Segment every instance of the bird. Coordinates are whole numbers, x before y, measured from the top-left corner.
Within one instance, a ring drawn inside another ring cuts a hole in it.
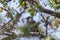
[[[33,25],[32,31],[34,32],[38,32],[38,23],[37,25],[36,21],[34,21],[32,17],[28,16],[30,17],[25,18],[27,19],[27,25],[31,25],[29,26]]]

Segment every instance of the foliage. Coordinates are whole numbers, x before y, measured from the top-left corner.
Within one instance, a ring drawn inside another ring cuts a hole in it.
[[[30,32],[32,32],[34,27],[36,26],[34,25],[38,25],[38,23],[34,23],[36,24],[27,25],[20,27],[20,31],[24,33],[22,34],[30,34]]]
[[[0,12],[2,12],[2,8],[0,8]]]
[[[33,16],[34,16],[34,10],[35,9],[31,8],[29,10],[30,15]]]
[[[8,26],[9,27],[9,26],[12,26],[12,29],[14,29],[14,25],[16,25],[20,20],[19,20],[21,16],[25,11],[28,11],[30,14],[32,18],[32,20],[36,12],[40,12],[40,9],[42,11],[43,9],[41,9],[41,8],[43,8],[43,7],[41,7],[41,4],[40,3],[33,0],[19,0],[19,4],[18,7],[22,7],[23,8],[23,12],[20,13],[20,12],[17,12],[17,10],[14,9],[16,13],[16,15],[15,16],[13,16],[14,14],[13,13],[14,11],[12,11],[13,10],[13,8],[12,9],[8,7],[8,2],[10,2],[11,0],[0,0],[0,3],[3,4],[3,7],[0,7],[0,13],[3,12],[4,9],[7,13],[6,14],[5,17],[7,17],[7,18],[11,18],[11,20],[3,25],[3,27],[7,29],[6,25],[7,26],[7,24],[9,24]],[[18,28],[25,34],[29,34],[33,30],[33,27],[34,29],[38,29],[38,32],[43,34],[44,32],[40,27],[38,27],[39,23],[32,24],[30,25],[28,24],[23,27]],[[60,9],[60,0],[49,0],[50,4],[51,7],[55,8],[55,9]],[[52,22],[50,24],[52,24],[54,27],[56,26],[57,29],[59,25],[59,20],[57,19],[54,20],[55,23],[53,25]],[[47,28],[49,22],[49,19],[47,17],[46,20],[44,20],[45,18],[44,16],[41,17],[43,18],[44,22],[45,22],[46,28]],[[51,38],[50,40],[55,40],[54,38]],[[10,22],[12,22],[12,24],[9,24]],[[35,28],[36,25],[38,26]],[[0,21],[3,21],[0,19]],[[9,37],[9,39],[12,39]],[[46,10],[44,10],[46,12]],[[55,13],[52,11],[53,13]],[[50,25],[50,26],[52,26]],[[11,30],[11,31],[13,31]],[[41,8],[40,8],[41,7]],[[6,31],[6,30],[5,30]],[[47,36],[46,36],[47,37]]]
[[[60,7],[60,0],[49,0],[51,4],[51,7],[53,7],[57,9],[59,9]]]
[[[48,36],[44,39],[47,40],[56,40],[54,36]]]

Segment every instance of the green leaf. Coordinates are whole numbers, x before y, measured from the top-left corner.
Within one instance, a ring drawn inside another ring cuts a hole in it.
[[[8,0],[3,0],[3,2],[6,2]]]
[[[2,20],[3,20],[1,16],[0,17],[0,22],[2,22]]]
[[[51,4],[49,5],[52,7],[58,9],[60,9],[60,0],[49,0]]]
[[[37,8],[41,6],[39,5],[41,4],[37,3],[35,5]]]
[[[38,26],[38,31],[41,33],[43,33],[43,30],[39,27]]]
[[[53,37],[51,37],[50,40],[57,40]]]
[[[29,32],[28,27],[20,27],[20,31],[24,33],[22,34],[29,34]]]
[[[29,11],[30,15],[33,16],[34,16],[34,11],[36,11],[32,8],[30,8]]]
[[[55,0],[48,0],[52,3],[55,3]]]
[[[3,1],[1,0],[0,0],[1,3]]]
[[[20,6],[24,6],[25,5],[25,1],[22,1],[20,4]]]
[[[55,4],[50,4],[50,7],[54,7]]]
[[[15,16],[15,20],[18,21],[19,21],[19,19],[21,16],[21,14],[17,13]]]
[[[6,2],[4,5],[3,3],[3,7],[6,8],[7,6]]]
[[[56,26],[57,29],[58,27],[59,26],[56,22],[54,26]]]
[[[58,4],[54,7],[57,9],[60,9],[60,4]]]
[[[7,18],[11,18],[12,20],[13,16],[11,13],[8,13],[6,14]]]
[[[55,36],[51,36],[50,39],[51,40],[56,40],[56,37]]]
[[[2,10],[4,9],[0,8],[0,12],[4,11]]]
[[[57,39],[53,36],[49,35],[44,39],[47,40],[55,40]]]

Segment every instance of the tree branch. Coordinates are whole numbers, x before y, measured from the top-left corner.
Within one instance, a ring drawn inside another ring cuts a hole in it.
[[[12,19],[2,26],[2,28],[5,27],[9,23],[13,21],[14,24],[15,18]],[[25,11],[23,11],[21,13],[19,13],[19,15],[22,15],[22,13],[24,13]],[[6,10],[6,9],[3,9]],[[18,13],[18,12],[15,10]],[[8,10],[7,11],[8,11]],[[9,12],[10,13],[10,12]],[[14,20],[14,21],[13,21]],[[17,22],[16,23],[17,23]]]
[[[11,20],[2,26],[2,29],[10,22],[14,19],[11,19]]]
[[[38,7],[39,11],[44,13],[49,14],[53,16],[55,16],[59,18],[60,18],[60,12],[56,12],[45,8],[40,5],[40,7]],[[38,4],[39,3],[33,0],[34,3]],[[54,14],[55,12],[55,15]]]
[[[44,13],[49,14],[53,16],[55,16],[56,14],[56,17],[60,18],[60,12],[56,12],[51,10],[46,9],[41,6],[39,7],[39,11]],[[54,14],[55,12],[55,15]]]

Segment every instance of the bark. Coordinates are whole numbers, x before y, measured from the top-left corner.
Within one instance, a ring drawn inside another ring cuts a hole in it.
[[[39,11],[44,13],[49,14],[53,16],[57,16],[56,17],[60,18],[60,12],[56,12],[51,10],[45,9],[44,7],[40,6],[39,9]],[[54,14],[55,12],[55,15]]]
[[[40,7],[38,7],[39,11],[44,13],[49,14],[53,16],[55,16],[59,18],[60,18],[60,12],[57,12],[47,9],[40,5]],[[40,3],[33,0],[32,1],[37,4],[38,3]]]

